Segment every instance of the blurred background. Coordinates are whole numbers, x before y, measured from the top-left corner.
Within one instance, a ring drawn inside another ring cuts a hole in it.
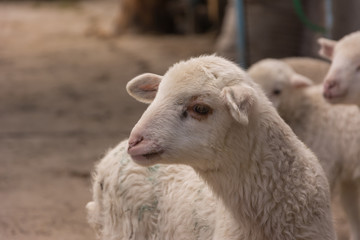
[[[0,0],[0,203],[0,239],[22,239],[31,240],[54,239],[91,240],[96,238],[86,221],[85,204],[91,200],[91,172],[95,163],[112,147],[127,136],[146,106],[137,102],[126,94],[125,84],[136,75],[146,72],[162,74],[175,62],[194,56],[216,53],[235,61],[245,67],[263,58],[270,57],[306,56],[317,57],[318,47],[315,40],[321,36],[337,39],[360,28],[360,1],[356,0],[233,0],[47,0],[5,1]],[[335,202],[335,222],[340,239],[348,239],[347,226],[341,211]]]

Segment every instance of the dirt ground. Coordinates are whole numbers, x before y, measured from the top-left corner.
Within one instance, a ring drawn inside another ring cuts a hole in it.
[[[88,35],[89,29],[98,26],[109,28],[117,10],[117,2],[112,0],[92,1],[71,3],[65,1],[48,3],[42,2],[0,2],[0,203],[0,240],[12,239],[31,240],[55,239],[90,240],[96,238],[86,222],[85,205],[91,198],[91,171],[95,162],[103,156],[104,152],[126,137],[146,106],[128,96],[125,90],[125,83],[138,74],[145,72],[164,73],[168,66],[181,59],[213,52],[214,40],[213,35],[201,36],[142,36],[128,35],[115,38],[101,39]],[[340,233],[340,239],[346,239],[346,226],[341,212],[335,216],[335,221]],[[335,203],[336,212],[340,211]]]

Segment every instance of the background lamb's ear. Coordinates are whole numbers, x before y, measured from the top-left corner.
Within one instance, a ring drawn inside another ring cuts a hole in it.
[[[127,91],[132,97],[141,102],[146,103],[151,103],[155,97],[158,89],[158,87],[162,78],[162,76],[150,73],[146,73],[138,76],[134,78],[128,82],[126,87]]]
[[[251,88],[246,86],[234,85],[236,86],[229,87],[225,87],[222,91],[222,95],[224,96],[226,103],[233,118],[240,123],[244,125],[247,125],[249,121],[249,114],[252,107],[255,101],[255,91]]]
[[[319,37],[318,42],[320,46],[319,55],[330,60],[332,60],[333,56],[334,49],[337,42],[337,41],[332,40],[324,38],[320,38]]]
[[[306,77],[302,75],[296,73],[291,76],[290,81],[291,85],[296,88],[300,88],[307,87],[313,85],[313,81]]]

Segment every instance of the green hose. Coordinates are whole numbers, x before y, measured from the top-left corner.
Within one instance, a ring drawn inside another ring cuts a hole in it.
[[[301,1],[302,0],[293,0],[293,2],[296,13],[300,19],[303,24],[307,27],[313,31],[323,33],[323,35],[326,31],[326,29],[325,28],[312,23],[306,16],[302,8]]]

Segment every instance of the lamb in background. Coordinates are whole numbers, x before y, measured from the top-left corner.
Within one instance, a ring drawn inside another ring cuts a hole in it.
[[[128,151],[134,161],[143,166],[150,166],[158,163],[169,164],[185,164],[191,166],[210,187],[216,196],[220,198],[225,207],[233,216],[235,220],[234,224],[240,227],[245,239],[335,239],[331,216],[329,189],[327,179],[316,157],[295,135],[279,116],[260,88],[236,65],[222,58],[214,56],[204,56],[176,64],[163,76],[148,74],[140,75],[129,82],[127,88],[130,94],[141,101],[151,103],[131,132]]]
[[[287,57],[289,58],[285,58],[279,59],[289,65],[290,67],[294,69],[295,72],[300,74],[306,77],[311,79],[314,83],[322,83],[330,67],[330,64],[326,61],[318,59],[307,57]]]
[[[359,147],[360,139],[360,109],[354,106],[348,106],[332,105],[328,104],[322,96],[322,85],[313,85],[311,80],[297,73],[288,65],[282,61],[271,59],[267,59],[254,64],[248,71],[249,75],[258,83],[262,86],[266,94],[276,107],[280,115],[289,125],[301,140],[314,151],[324,169],[332,189],[337,182],[340,186],[342,204],[349,220],[351,231],[352,240],[360,240],[360,151]]]
[[[87,204],[88,220],[91,225],[96,231],[99,239],[108,240],[136,239],[140,240],[149,239],[178,239],[188,240],[192,239],[205,240],[211,239],[218,234],[226,233],[226,239],[239,239],[240,233],[239,228],[231,229],[232,225],[228,222],[233,221],[231,214],[223,215],[216,233],[214,232],[216,215],[217,200],[204,182],[199,177],[192,168],[184,165],[157,165],[150,167],[143,167],[135,164],[127,153],[128,143],[126,139],[109,152],[96,166],[93,178],[93,200]]]
[[[321,38],[318,41],[321,47],[319,54],[324,57],[332,61],[330,70],[324,80],[324,85],[323,94],[327,101],[331,103],[356,104],[360,107],[360,31],[357,31],[348,35],[337,41]]]

